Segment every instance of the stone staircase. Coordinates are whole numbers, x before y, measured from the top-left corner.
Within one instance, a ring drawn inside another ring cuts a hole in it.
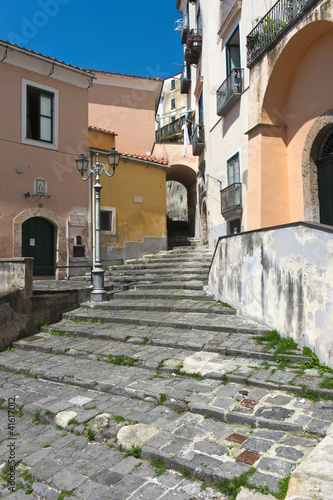
[[[333,419],[332,390],[320,388],[326,376],[309,353],[304,354],[293,342],[280,342],[277,336],[260,325],[239,316],[231,306],[217,302],[205,290],[212,253],[204,247],[194,246],[161,253],[114,266],[106,272],[105,279],[109,300],[102,303],[85,303],[77,310],[64,314],[61,322],[43,328],[40,333],[14,343],[14,350],[0,353],[0,374],[14,375],[23,413],[32,417],[37,410],[48,423],[59,422],[62,412],[76,415],[61,425],[68,431],[84,436],[93,434],[96,441],[118,452],[139,446],[142,460],[159,463],[161,467],[213,484],[216,489],[242,475],[247,486],[262,491],[279,492],[279,481],[287,476],[299,461],[303,460],[325,435]],[[86,403],[74,404],[68,393],[87,399]],[[104,426],[97,425],[101,414],[106,414]]]

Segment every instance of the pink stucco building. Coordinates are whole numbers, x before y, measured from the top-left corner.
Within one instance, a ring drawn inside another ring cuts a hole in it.
[[[0,103],[1,113],[0,128],[1,174],[0,197],[0,257],[30,256],[35,258],[34,275],[55,275],[63,278],[70,257],[75,255],[84,257],[87,253],[88,223],[88,185],[82,181],[76,169],[75,160],[79,153],[88,148],[88,88],[94,78],[91,73],[0,40]]]

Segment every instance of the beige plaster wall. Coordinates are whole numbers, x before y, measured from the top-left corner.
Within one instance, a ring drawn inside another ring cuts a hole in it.
[[[122,153],[129,153],[144,154],[151,151],[155,137],[155,110],[156,88],[150,84],[145,83],[145,80],[133,79],[132,87],[129,82],[131,80],[126,80],[126,87],[121,85],[121,80],[114,82],[111,76],[108,82],[107,76],[103,75],[103,79],[99,78],[97,73],[98,79],[89,90],[89,125],[112,131],[118,134],[117,141],[117,149]]]

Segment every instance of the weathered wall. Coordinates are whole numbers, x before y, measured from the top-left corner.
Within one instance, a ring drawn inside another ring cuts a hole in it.
[[[21,258],[5,259],[0,259],[0,293],[11,291],[15,289],[20,289],[25,297],[28,297],[32,295],[33,287],[33,258],[25,257]]]
[[[15,290],[0,294],[0,351],[9,346],[13,341],[31,334],[35,333],[43,323],[50,323],[60,320],[62,313],[77,308],[80,302],[89,298],[84,294],[90,294],[90,289],[85,290],[75,290],[67,292],[36,295],[26,298],[20,290]]]
[[[209,290],[216,298],[229,303],[236,308],[240,314],[256,320],[261,323],[278,330],[281,335],[293,337],[301,346],[308,346],[314,350],[322,362],[333,368],[333,230],[328,226],[302,223],[288,225],[221,238],[217,245],[209,277]]]

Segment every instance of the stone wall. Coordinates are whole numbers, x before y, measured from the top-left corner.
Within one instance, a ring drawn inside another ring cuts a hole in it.
[[[90,288],[80,290],[75,290],[60,292],[44,293],[31,296],[26,298],[21,290],[16,289],[0,294],[0,351],[6,348],[14,341],[18,339],[32,334],[39,330],[40,326],[44,323],[51,323],[60,320],[62,313],[77,308],[82,301],[89,300],[90,292]]]
[[[12,291],[16,289],[22,290],[23,296],[28,297],[32,295],[33,283],[33,258],[27,257],[18,257],[16,258],[4,258],[0,259],[0,293]]]
[[[300,222],[292,224],[243,233],[219,239],[214,255],[210,272],[208,289],[216,298],[237,308],[239,314],[255,320],[272,329],[276,328],[281,335],[292,337],[301,346],[307,346],[314,350],[322,362],[333,368],[333,227]]]

